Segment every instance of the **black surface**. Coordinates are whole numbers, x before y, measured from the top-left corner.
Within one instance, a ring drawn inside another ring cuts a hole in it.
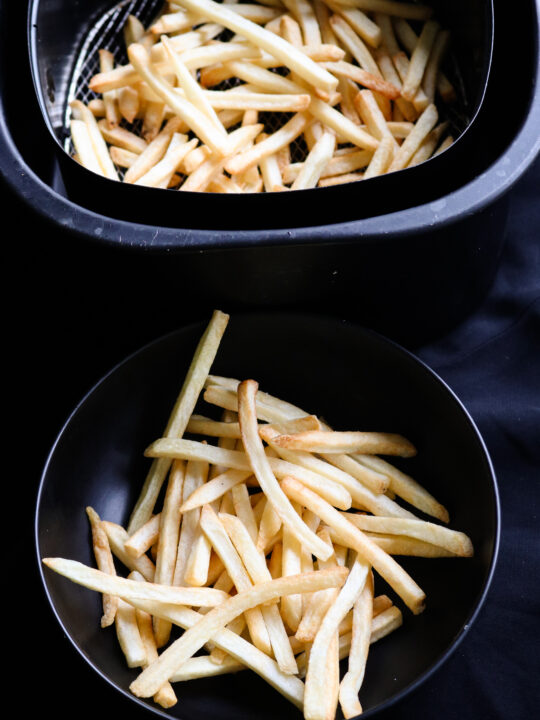
[[[14,511],[19,533],[8,545],[10,559],[15,549],[20,563],[14,574],[31,594],[31,610],[22,621],[12,622],[19,683],[16,693],[25,712],[70,717],[128,712],[125,699],[88,668],[63,635],[47,603],[40,584],[33,544],[33,514],[39,477],[50,446],[72,408],[102,374],[136,348],[170,330],[208,317],[204,291],[190,302],[174,302],[175,290],[182,287],[182,276],[155,278],[151,264],[146,275],[132,273],[128,257],[111,254],[106,260],[74,245],[66,256],[65,239],[47,229],[12,197],[4,192],[6,217],[14,223],[7,238],[14,241],[5,266],[14,285],[5,295],[4,314],[8,333],[6,392],[13,391],[15,402],[9,406],[10,435],[16,440],[15,472],[7,478],[9,509]],[[538,196],[540,166],[538,162],[510,193],[510,216],[507,241],[494,287],[482,307],[456,330],[430,346],[414,348],[451,385],[475,419],[491,452],[499,482],[503,518],[499,562],[490,593],[477,621],[453,657],[418,691],[382,716],[386,720],[415,717],[462,718],[534,718],[539,698],[537,683],[538,670],[540,550],[538,532],[538,501],[540,372],[540,277],[538,239],[540,227]],[[26,604],[18,593],[10,593],[15,618],[19,603]],[[129,704],[130,717],[146,717],[145,713]],[[22,662],[22,652],[30,649],[32,640],[37,651]]]

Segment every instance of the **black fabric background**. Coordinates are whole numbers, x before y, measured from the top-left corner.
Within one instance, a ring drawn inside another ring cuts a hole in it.
[[[436,717],[440,720],[485,718],[521,720],[539,716],[540,566],[539,500],[540,490],[540,165],[538,161],[512,190],[507,241],[495,284],[481,307],[449,335],[429,345],[413,349],[446,380],[471,413],[487,443],[498,478],[502,511],[502,529],[499,559],[491,590],[479,617],[455,653],[432,678],[402,702],[380,716],[382,720]],[[108,268],[101,262],[82,259],[76,273],[67,266],[61,240],[8,196],[5,212],[15,223],[16,237],[24,239],[6,274],[6,288],[11,273],[16,279],[3,306],[11,340],[5,350],[7,358],[15,361],[12,373],[6,375],[6,393],[14,386],[19,412],[9,413],[14,440],[31,439],[32,446],[18,457],[15,475],[3,478],[10,491],[9,509],[17,519],[17,532],[7,537],[8,576],[22,580],[30,596],[9,590],[8,620],[16,632],[4,651],[7,658],[16,656],[12,671],[18,687],[4,683],[4,691],[25,714],[54,714],[59,718],[121,715],[139,719],[148,715],[107,686],[80,658],[56,623],[41,588],[33,543],[33,514],[40,473],[49,448],[72,407],[105,371],[147,340],[186,322],[202,319],[188,307],[177,308],[173,320],[163,312],[159,297],[145,297],[144,285],[133,309],[133,298],[122,291],[129,282],[129,266]],[[147,308],[142,328],[140,321],[140,307]],[[13,563],[13,551],[20,561],[22,547],[22,565]]]

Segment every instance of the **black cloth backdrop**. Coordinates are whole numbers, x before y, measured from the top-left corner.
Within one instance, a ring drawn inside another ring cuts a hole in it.
[[[521,720],[537,717],[539,704],[540,574],[539,496],[540,476],[540,165],[538,161],[511,191],[508,235],[496,281],[482,306],[449,335],[414,351],[447,381],[474,418],[489,448],[498,478],[502,512],[502,529],[499,559],[491,589],[480,615],[455,653],[420,689],[380,716],[382,720],[399,720],[410,717],[473,720],[484,718]],[[9,576],[18,578],[31,593],[26,603],[17,590],[8,592],[8,621],[15,632],[12,642],[3,646],[7,660],[15,653],[14,676],[18,678],[16,691],[9,682],[4,684],[5,696],[15,701],[20,712],[52,714],[59,718],[121,714],[143,719],[147,714],[117,694],[89,668],[62,633],[53,616],[40,585],[33,542],[33,512],[40,473],[49,448],[72,407],[107,369],[149,339],[194,318],[188,308],[176,314],[174,324],[160,316],[161,303],[148,310],[143,330],[122,298],[122,272],[111,278],[104,264],[81,262],[74,273],[75,249],[70,262],[60,241],[14,200],[4,206],[17,224],[18,236],[25,239],[24,252],[16,253],[17,285],[9,294],[20,310],[7,354],[16,361],[14,371],[17,399],[26,412],[12,415],[14,435],[32,437],[33,447],[18,458],[16,476],[3,481],[12,481],[8,511],[16,513],[17,535],[6,535]],[[9,302],[6,306],[6,320],[14,318]]]

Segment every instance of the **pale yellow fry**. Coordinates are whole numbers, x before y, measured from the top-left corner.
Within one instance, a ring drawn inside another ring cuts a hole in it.
[[[248,591],[253,585],[239,555],[238,554],[219,518],[209,505],[205,505],[202,510],[200,522],[202,530],[212,544],[213,548],[220,557],[230,577],[239,593]],[[253,644],[267,654],[271,654],[272,650],[271,643],[261,610],[255,607],[247,609],[245,617]]]
[[[104,572],[112,575],[116,574],[114,563],[109,541],[98,514],[92,507],[88,506],[86,510],[90,523],[91,528],[93,549],[98,569]],[[104,593],[102,600],[103,602],[103,614],[101,620],[101,627],[108,627],[113,623],[118,605],[118,598]]]
[[[369,537],[382,549],[390,555],[396,555],[422,557],[430,558],[456,557],[456,554],[436,545],[409,537],[378,533],[368,532]]]
[[[224,627],[216,632],[212,638],[212,643],[261,676],[273,687],[296,706],[301,708],[303,698],[304,684],[297,677],[282,673],[273,659],[259,650],[235,633]],[[184,628],[191,628],[205,616],[187,608],[182,608],[139,600],[135,604],[139,608],[168,620]]]
[[[287,527],[284,527],[282,536],[281,573],[282,576],[287,576],[299,574],[303,570],[302,565],[302,547],[295,535],[290,532]],[[302,617],[302,595],[289,595],[281,599],[281,612],[285,621],[292,632],[296,633]],[[296,512],[301,513],[301,507],[296,503],[292,503]]]
[[[283,0],[283,4],[292,14],[298,23],[302,31],[303,41],[303,45],[320,44],[322,41],[319,24],[316,17],[312,4],[306,0]]]
[[[373,574],[369,572],[362,591],[354,603],[352,627],[351,644],[348,661],[348,670],[340,684],[339,691],[339,700],[345,719],[353,717],[362,713],[362,709],[358,696],[363,680],[370,643],[371,629],[373,618]]]
[[[347,118],[337,110],[318,98],[313,97],[309,109],[309,113],[316,118],[323,124],[334,130],[339,137],[344,139],[361,148],[374,152],[378,145],[377,139],[372,136]]]
[[[159,97],[152,93],[150,98],[146,98],[145,107],[141,132],[143,138],[149,143],[158,135],[165,118],[165,104]]]
[[[132,535],[129,538],[124,544],[125,551],[134,558],[138,558],[149,550],[159,539],[159,531],[161,519],[161,514],[159,513],[152,517]]]
[[[230,133],[229,137],[229,141],[231,149],[231,153],[227,158],[216,157],[210,157],[197,168],[187,179],[182,186],[181,189],[185,191],[203,191],[214,177],[221,172],[223,168],[231,158],[234,158],[241,148],[249,145],[264,127],[261,123],[255,125],[243,126]]]
[[[403,600],[415,615],[422,612],[425,606],[425,594],[414,581],[393,558],[380,549],[377,545],[358,529],[338,511],[324,500],[293,478],[287,478],[281,482],[282,489],[292,499],[300,503],[314,512],[335,531],[339,543],[353,549],[380,574]]]
[[[112,92],[102,94],[105,108],[105,116],[110,127],[112,128],[117,126],[120,121],[119,108],[117,101],[116,93]],[[105,49],[100,49],[98,52],[99,58],[100,72],[108,72],[114,68],[114,55],[109,51]]]
[[[330,19],[330,24],[334,32],[342,45],[356,60],[360,66],[362,68],[376,77],[382,78],[381,73],[369,49],[345,19],[337,15],[333,15]]]
[[[413,106],[414,110],[419,114],[427,108],[430,103],[431,102],[420,85],[411,103],[402,96],[401,101]],[[404,82],[408,74],[410,63],[406,53],[401,51],[395,55],[392,59],[402,81]]]
[[[333,155],[336,145],[336,138],[334,133],[326,131],[315,144],[308,154],[298,175],[291,187],[292,190],[312,188],[316,186],[320,177]]]
[[[421,116],[417,120],[413,129],[400,147],[393,160],[389,168],[390,173],[405,167],[426,137],[436,124],[438,119],[438,113],[435,105],[431,104],[424,111]]]
[[[41,561],[48,567],[76,583],[99,592],[105,592],[116,595],[129,602],[138,598],[167,603],[203,607],[212,607],[221,603],[228,597],[227,593],[211,588],[197,588],[175,587],[160,585],[150,582],[143,583],[115,576],[90,568],[79,562],[61,558],[46,558]]]
[[[433,154],[433,156],[439,155],[439,154],[443,152],[447,149],[453,144],[455,140],[454,140],[453,136],[449,135],[444,140]]]
[[[176,114],[181,117],[197,136],[215,152],[223,156],[227,155],[229,147],[226,131],[219,128],[204,114],[195,106],[177,93],[174,89],[151,65],[148,54],[142,45],[134,43],[128,49],[128,54],[132,65],[151,88]]]
[[[172,586],[177,555],[181,516],[180,507],[185,476],[185,463],[176,460],[172,466],[170,472],[160,520],[159,541],[156,562],[156,569],[154,579],[155,583]],[[164,646],[169,640],[171,628],[171,623],[157,619],[154,625],[155,640],[158,648]]]
[[[280,516],[270,501],[265,505],[259,524],[259,530],[256,544],[258,551],[264,551],[268,544],[282,526],[282,521]]]
[[[214,109],[199,84],[173,49],[171,41],[163,34],[161,41],[167,53],[168,58],[173,68],[177,78],[179,86],[184,91],[186,98],[214,123],[219,132],[224,133],[225,130],[218,117]]]
[[[422,88],[432,103],[435,97],[436,92],[440,66],[450,43],[450,32],[447,30],[440,30],[436,35],[423,76]]]
[[[364,587],[369,571],[369,566],[357,558],[352,567],[346,582],[326,614],[314,639],[309,658],[305,684],[304,705],[304,717],[308,720],[331,720],[334,716],[338,701],[339,687],[331,688],[334,692],[328,694],[325,685],[325,680],[329,650],[333,638],[337,636],[340,624],[354,604]]]
[[[113,129],[109,129],[105,120],[103,119],[98,121],[98,127],[105,140],[109,143],[131,151],[138,154],[142,153],[146,148],[148,144],[144,139],[136,134],[121,127],[117,127]]]
[[[227,655],[221,663],[217,663],[212,660],[210,656],[205,655],[193,657],[188,660],[171,676],[171,683],[181,682],[196,679],[212,677],[233,673],[247,669],[244,664]]]
[[[448,120],[440,123],[430,132],[411,159],[407,167],[411,167],[427,160],[432,156],[442,136],[448,127],[449,123]]]
[[[375,48],[380,45],[382,37],[381,30],[378,25],[365,14],[362,10],[352,7],[346,7],[337,0],[325,0],[326,4],[335,12],[344,19],[364,42],[368,43],[371,47]]]
[[[123,29],[124,40],[126,47],[133,42],[139,41],[145,34],[145,28],[141,21],[134,15],[130,14],[127,19]]]
[[[135,558],[126,551],[125,544],[128,540],[129,536],[125,529],[119,525],[108,521],[102,521],[103,527],[107,534],[112,552],[128,569],[138,571],[148,582],[153,582],[155,573],[155,566],[148,556],[144,554]]]
[[[236,516],[240,519],[252,539],[256,544],[258,533],[258,527],[248,491],[247,487],[245,483],[241,483],[232,489],[231,494]]]
[[[137,697],[148,697],[153,695],[172,675],[183,662],[188,659],[208,641],[212,638],[230,622],[241,613],[256,606],[286,594],[310,592],[327,587],[341,587],[349,572],[344,568],[336,568],[298,576],[277,579],[253,587],[249,590],[239,593],[205,615],[162,653],[159,659],[146,668],[130,685],[130,689]]]
[[[171,139],[169,146],[163,158],[146,173],[137,180],[133,184],[151,187],[167,187],[172,177],[179,167],[183,158],[194,149],[198,142],[196,138],[187,141],[187,136],[175,133]]]
[[[125,182],[132,183],[136,181],[151,169],[155,164],[161,160],[166,151],[172,137],[174,133],[186,131],[187,127],[181,118],[175,117],[168,121],[163,129],[145,149],[138,157],[138,159],[133,163],[124,177]]]
[[[226,493],[237,485],[244,482],[252,474],[250,470],[227,470],[201,486],[191,494],[182,506],[183,513],[212,502],[220,498]]]
[[[254,584],[263,583],[272,580],[272,576],[266,564],[264,557],[258,550],[245,527],[238,518],[221,512],[219,517],[244,564]],[[261,609],[270,639],[274,656],[281,670],[288,674],[296,674],[297,667],[283,622],[277,605],[261,606]]]
[[[313,431],[312,431],[303,432],[275,437],[272,442],[276,446],[296,450],[320,453],[351,453],[360,452],[366,454],[373,454],[377,453],[410,457],[416,455],[416,449],[407,439],[400,435],[388,433],[368,432]]]
[[[157,648],[153,629],[152,616],[148,613],[141,610],[136,610],[136,618],[140,636],[144,646],[146,657],[145,666],[155,660],[158,656]],[[163,707],[168,708],[173,706],[177,701],[176,695],[170,683],[165,683],[154,696],[154,701]],[[139,581],[144,581],[144,577],[135,571],[129,574],[129,579]],[[161,622],[169,622],[159,618],[155,618]]]
[[[222,648],[214,647],[211,652],[209,657],[212,663],[219,665],[223,664],[230,657]],[[242,634],[246,626],[246,621],[244,615],[240,615],[234,619],[231,623],[228,624],[227,629],[239,635]]]
[[[147,663],[146,649],[142,640],[137,622],[136,611],[130,604],[117,597],[118,605],[115,617],[115,626],[117,638],[121,649],[125,657],[128,667],[132,668],[141,666],[144,667]]]
[[[446,523],[449,523],[449,515],[447,509],[440,503],[421,485],[415,480],[388,462],[375,456],[358,455],[354,458],[363,465],[375,471],[386,475],[390,480],[390,489],[397,495],[413,506],[434,517]],[[373,513],[383,515],[386,513]]]
[[[181,507],[182,521],[178,540],[176,560],[173,579],[173,585],[186,585],[185,573],[186,567],[193,545],[201,534],[199,525],[200,517],[200,509],[196,508],[185,512]],[[188,497],[198,488],[204,486],[208,475],[208,462],[189,461],[186,466],[182,500]]]
[[[207,584],[209,579],[211,547],[206,537],[201,533],[196,539],[193,544],[186,563],[184,573],[184,581],[186,585],[199,587]]]
[[[396,151],[399,147],[397,143],[394,139],[383,114],[372,91],[368,90],[362,90],[355,96],[354,103],[356,108],[361,118],[366,125],[369,133],[380,140],[386,137],[392,138],[392,146]]]
[[[134,87],[128,86],[118,91],[118,109],[122,117],[126,119],[128,123],[132,123],[139,116],[141,105],[141,99],[137,91]]]
[[[74,100],[70,103],[70,107],[75,118],[83,121],[87,128],[90,139],[92,145],[103,175],[108,178],[114,180],[119,180],[118,174],[111,159],[107,146],[97,121],[90,109],[79,100]],[[103,120],[99,123],[107,124],[107,120]]]
[[[338,81],[326,71],[320,68],[302,52],[285,41],[280,37],[239,16],[228,10],[226,6],[215,3],[210,0],[181,0],[181,4],[185,7],[232,30],[277,58],[285,65],[315,87],[320,87],[329,92],[335,91]]]
[[[368,179],[385,173],[392,160],[395,149],[395,141],[389,136],[385,136],[380,142],[379,146],[373,156],[364,174],[364,179]]]
[[[160,438],[152,443],[145,451],[145,455],[149,457],[164,457],[202,460],[212,463],[225,465],[236,470],[249,470],[254,473],[260,485],[261,481],[253,467],[251,457],[246,449],[246,453],[234,450],[228,450],[188,440],[179,440],[171,438]],[[350,508],[352,495],[349,487],[344,487],[344,482],[339,484],[325,476],[301,466],[278,458],[264,456],[271,473],[279,478],[289,475],[296,477],[305,484],[319,493],[335,506],[345,510]],[[376,497],[365,488],[357,487],[359,483],[353,482],[356,494],[362,497],[374,498],[375,506],[381,509],[390,507],[388,498]],[[391,510],[387,512],[377,514],[393,514]]]
[[[174,406],[165,430],[164,435],[168,437],[175,437],[182,436],[188,423],[218,349],[230,316],[218,311],[214,311],[211,320],[199,342],[179,395]],[[164,458],[153,462],[130,519],[127,531],[131,534],[144,524],[151,515],[162,485],[171,464],[171,459]]]
[[[224,167],[226,171],[233,175],[244,172],[260,162],[262,158],[275,153],[283,147],[294,141],[302,132],[306,126],[309,120],[308,115],[304,112],[295,114],[289,121],[265,140],[256,144],[248,150],[237,155],[225,163]],[[310,106],[311,108],[316,99],[312,99]]]
[[[453,530],[430,522],[400,518],[389,518],[347,513],[347,519],[360,529],[364,531],[409,537],[438,546],[462,557],[470,557],[474,554],[471,540],[465,533]]]
[[[312,97],[308,94],[289,94],[258,92],[232,90],[220,91],[204,90],[204,95],[212,107],[220,110],[233,109],[248,110],[252,109],[262,112],[298,112],[308,109]]]
[[[436,21],[428,20],[423,27],[411,57],[408,72],[403,84],[402,95],[406,100],[412,101],[421,84],[428,61],[430,53],[440,26]]]
[[[431,7],[415,3],[410,3],[393,0],[336,0],[344,7],[356,7],[369,12],[378,12],[399,17],[411,19],[424,20],[429,18],[433,11]]]
[[[321,457],[329,463],[337,467],[358,480],[369,489],[376,494],[382,494],[388,489],[390,482],[389,478],[381,473],[369,469],[353,459],[351,456],[339,454],[328,454],[322,453]]]

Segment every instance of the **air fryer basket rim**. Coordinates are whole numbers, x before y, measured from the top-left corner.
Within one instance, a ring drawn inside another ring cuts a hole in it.
[[[342,205],[343,224],[365,219],[365,213],[358,218],[351,209],[350,187],[345,188],[345,194],[336,187],[310,189],[298,191],[293,199],[287,194],[244,197],[228,196],[226,206],[222,197],[193,192],[193,208],[190,215],[184,219],[185,227],[174,221],[178,216],[176,205],[172,205],[173,198],[157,196],[161,191],[150,188],[129,185],[116,189],[108,179],[92,175],[67,155],[52,125],[44,97],[44,89],[38,66],[38,41],[37,18],[41,0],[30,0],[28,6],[28,35],[31,75],[41,113],[59,156],[60,171],[73,202],[85,205],[91,211],[121,222],[129,207],[138,209],[133,223],[152,227],[152,216],[142,209],[158,204],[164,217],[163,225],[186,236],[192,232],[229,233],[257,232],[264,233],[265,229],[255,225],[249,218],[257,218],[270,213],[274,219],[272,229],[296,232],[301,229],[316,226],[334,227],[340,219],[337,204]],[[429,177],[433,174],[446,178],[453,177],[452,169],[466,151],[463,142],[474,130],[480,112],[483,106],[488,85],[493,57],[494,35],[494,0],[485,0],[484,56],[481,61],[482,79],[468,124],[446,152],[406,171],[416,175],[415,180],[419,187],[429,187]],[[396,187],[408,188],[408,184],[403,184],[403,170],[390,176],[382,176],[369,181],[370,187],[360,200],[367,208],[372,203],[373,216],[379,216],[388,209],[381,204],[386,196],[394,205],[387,214],[400,212],[408,207],[416,207],[416,198],[399,192]],[[227,217],[241,217],[239,223],[228,221],[219,226],[216,222],[198,223],[200,217]],[[86,204],[85,199],[95,194],[103,198],[99,202]],[[112,198],[112,193],[119,195],[111,208],[106,198]],[[453,192],[454,186],[447,184],[443,192]],[[329,217],[323,207],[335,208]],[[288,220],[283,222],[278,218],[296,218],[295,223]],[[315,205],[311,202],[317,198],[322,202]],[[433,193],[424,202],[435,199]],[[80,188],[86,188],[81,196]],[[314,196],[314,189],[320,195]]]

